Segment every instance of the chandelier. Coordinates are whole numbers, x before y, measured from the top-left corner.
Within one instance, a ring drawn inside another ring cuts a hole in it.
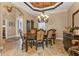
[[[41,16],[38,16],[38,22],[46,22],[47,24],[49,16],[44,13],[44,11],[41,11],[43,12],[39,15]]]
[[[47,24],[49,16],[45,14],[45,12],[46,11],[42,10],[40,15],[38,17],[38,22],[46,22]],[[45,6],[43,1],[43,3],[43,9]]]

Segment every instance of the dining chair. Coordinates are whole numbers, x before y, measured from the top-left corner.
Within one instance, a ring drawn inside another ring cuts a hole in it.
[[[31,48],[32,48],[32,47],[34,44],[34,40],[36,40],[36,31],[37,31],[34,27],[33,30],[32,28],[30,32],[28,32],[27,37],[27,41]]]
[[[36,45],[36,50],[37,50],[38,45],[41,44],[43,49],[44,49],[44,37],[45,31],[43,29],[39,29],[38,31],[37,29],[37,34]]]
[[[33,45],[35,45],[34,40],[36,40],[37,29],[36,28],[32,28],[31,31],[31,37],[33,40]]]
[[[34,28],[33,29],[32,28],[30,32],[32,33],[30,34],[36,34],[37,30],[38,29]]]
[[[55,44],[55,37],[56,39],[55,35],[55,31],[57,30],[51,29],[47,31],[47,35],[46,46],[48,46],[49,42],[52,46],[52,39]]]
[[[53,30],[52,38],[53,36],[53,42],[55,45],[56,34],[56,30],[55,29],[51,29]]]

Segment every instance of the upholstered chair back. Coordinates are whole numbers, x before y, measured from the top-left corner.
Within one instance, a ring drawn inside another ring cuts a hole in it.
[[[36,32],[37,30],[35,29],[31,29],[31,34],[36,34]]]
[[[52,35],[55,34],[55,30],[51,29],[47,31],[47,38],[52,38]]]
[[[42,41],[44,38],[45,31],[42,29],[41,29],[37,31],[37,40]]]

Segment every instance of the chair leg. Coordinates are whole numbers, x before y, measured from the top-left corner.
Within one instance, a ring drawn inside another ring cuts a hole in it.
[[[23,49],[23,43],[22,45],[22,51]]]
[[[55,38],[53,38],[53,42],[55,45]]]
[[[44,42],[42,42],[42,46],[44,50]]]
[[[22,49],[23,51],[24,44],[22,41]]]
[[[36,41],[36,51],[37,49],[38,43]]]
[[[52,39],[51,41],[51,47],[52,45]]]
[[[46,47],[48,47],[48,40],[46,40]]]
[[[33,45],[33,44],[32,40],[31,43],[31,49]]]
[[[32,42],[29,43],[31,48],[32,48]]]
[[[28,45],[27,40],[25,44],[26,52],[28,51]]]
[[[30,43],[29,42],[31,49],[33,45],[32,39]]]
[[[26,46],[26,53],[28,50],[28,46]]]
[[[33,40],[33,47],[35,45]]]

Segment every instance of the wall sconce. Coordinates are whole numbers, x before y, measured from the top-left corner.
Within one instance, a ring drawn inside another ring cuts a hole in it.
[[[7,11],[10,12],[11,12],[13,7],[9,6],[11,7],[7,6]]]
[[[17,7],[10,5],[4,5],[4,6],[8,12],[12,12],[14,9],[20,12],[20,14],[23,14],[21,10],[20,11]]]

